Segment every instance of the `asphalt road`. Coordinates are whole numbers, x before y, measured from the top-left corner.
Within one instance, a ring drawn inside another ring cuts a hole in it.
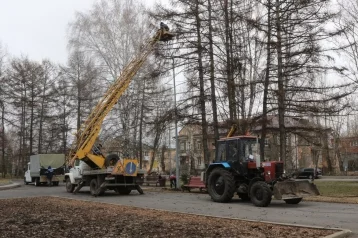
[[[324,203],[316,202],[306,202],[304,201],[297,205],[290,205],[286,204],[282,201],[273,201],[269,207],[263,208],[254,207],[250,202],[243,202],[239,199],[234,199],[232,203],[226,204],[215,203],[211,201],[209,195],[203,194],[183,192],[173,193],[146,192],[143,196],[134,191],[129,195],[118,195],[110,191],[100,197],[93,197],[89,194],[89,190],[85,187],[77,195],[67,193],[62,183],[57,187],[36,187],[33,185],[24,185],[19,188],[8,190],[0,191],[0,199],[9,198],[43,196],[55,196],[73,198],[85,200],[135,206],[145,208],[152,208],[183,212],[247,219],[276,222],[306,225],[318,226],[330,228],[340,228],[349,229],[355,233],[352,237],[358,237],[358,206],[353,204]]]

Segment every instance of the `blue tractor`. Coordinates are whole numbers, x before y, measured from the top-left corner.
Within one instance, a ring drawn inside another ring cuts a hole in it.
[[[235,136],[220,139],[217,143],[216,159],[208,167],[204,175],[206,187],[211,198],[214,202],[226,203],[231,201],[235,194],[243,200],[250,200],[256,206],[261,207],[265,207],[269,205],[273,196],[277,199],[281,199],[290,204],[298,204],[304,196],[311,196],[320,195],[316,185],[307,181],[297,181],[284,175],[284,163],[280,161],[268,161],[262,162],[260,158],[258,137],[252,136]]]

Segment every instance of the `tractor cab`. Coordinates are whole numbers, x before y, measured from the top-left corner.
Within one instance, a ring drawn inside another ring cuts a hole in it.
[[[219,164],[227,164],[232,169],[238,172],[239,176],[248,176],[250,177],[255,176],[256,173],[259,173],[258,167],[260,167],[260,163],[259,142],[257,137],[249,136],[234,136],[236,137],[221,138],[217,143],[217,148],[216,157],[212,165]]]
[[[214,162],[221,162],[225,161],[230,162],[242,162],[240,163],[249,162],[253,162],[259,160],[259,145],[258,138],[250,136],[235,136],[237,137],[232,137],[220,139],[217,143],[217,154]]]

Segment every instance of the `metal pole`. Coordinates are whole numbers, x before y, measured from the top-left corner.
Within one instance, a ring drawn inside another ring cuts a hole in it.
[[[172,161],[171,154],[171,135],[170,137],[171,133],[171,128],[169,125],[169,136],[168,134],[169,146],[168,154],[169,164],[169,176],[171,176],[172,172],[172,163],[171,159]]]
[[[298,149],[297,138],[297,134],[295,134],[295,140],[296,154],[296,171],[298,168]]]
[[[176,90],[175,77],[175,73],[174,58],[172,58],[173,62],[173,75],[174,97],[175,115],[175,129],[176,147],[176,158],[175,156],[176,164],[176,188],[178,188],[180,187],[179,170],[179,166],[178,149],[179,145],[178,142],[178,138],[177,121],[177,114],[176,97]]]

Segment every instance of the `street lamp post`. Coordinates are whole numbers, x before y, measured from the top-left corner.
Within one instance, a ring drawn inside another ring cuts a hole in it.
[[[173,78],[174,94],[174,98],[175,116],[175,129],[176,147],[176,158],[175,156],[176,164],[176,185],[178,189],[180,186],[179,181],[180,183],[179,174],[179,166],[178,149],[179,145],[178,142],[178,138],[177,121],[177,113],[176,96],[176,92],[175,75],[175,71],[174,58],[172,58],[173,62]]]

